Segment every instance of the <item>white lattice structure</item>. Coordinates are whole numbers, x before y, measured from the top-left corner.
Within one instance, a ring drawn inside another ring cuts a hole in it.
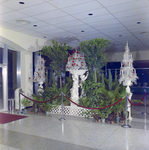
[[[86,109],[79,107],[64,106],[63,109],[64,116],[65,115],[76,116],[81,117],[85,117],[86,115],[82,113],[85,111],[86,111]],[[54,108],[49,112],[52,114],[62,114],[62,107],[60,106],[58,106]]]

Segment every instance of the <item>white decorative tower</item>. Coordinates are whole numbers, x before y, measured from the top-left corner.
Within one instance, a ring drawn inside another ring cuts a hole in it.
[[[38,56],[37,64],[35,68],[34,77],[34,82],[38,82],[39,83],[39,87],[38,92],[42,92],[43,90],[43,86],[42,85],[45,81],[45,60],[40,56],[42,55]]]
[[[72,51],[74,52],[73,55],[69,55],[68,60],[66,67],[66,70],[70,72],[72,74],[73,82],[73,86],[71,90],[71,99],[76,103],[78,103],[79,96],[79,92],[78,89],[80,84],[79,83],[79,77],[80,75],[81,82],[81,86],[82,88],[82,84],[86,79],[88,75],[87,73],[86,77],[84,74],[88,71],[86,64],[84,60],[84,56],[77,51]],[[75,107],[76,105],[75,106],[72,102],[71,105],[71,106]]]
[[[137,75],[136,74],[136,69],[134,69],[133,64],[132,54],[130,54],[130,51],[128,46],[128,42],[127,41],[124,51],[125,51],[124,53],[124,57],[121,63],[120,73],[120,77],[119,81],[120,83],[123,82],[123,86],[127,86],[126,88],[126,92],[128,95],[128,99],[131,100],[132,94],[130,90],[130,87],[133,83],[133,81],[136,85],[136,79],[138,79]],[[133,119],[131,117],[131,111],[130,102],[128,105],[129,117],[129,119]]]

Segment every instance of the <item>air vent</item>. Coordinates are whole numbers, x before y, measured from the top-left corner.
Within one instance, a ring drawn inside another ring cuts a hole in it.
[[[16,23],[21,24],[30,24],[31,22],[27,20],[22,20],[18,19],[17,18]]]

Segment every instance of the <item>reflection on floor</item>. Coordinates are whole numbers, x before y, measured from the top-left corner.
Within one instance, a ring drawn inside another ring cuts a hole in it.
[[[65,116],[66,120],[64,121],[60,121],[61,115],[40,115],[27,113],[27,118],[5,124],[0,124],[0,149],[19,150],[148,150],[149,148],[149,115],[145,116],[141,114],[143,107],[132,108],[132,115],[133,119],[127,123],[133,127],[128,129],[121,127],[121,124],[96,123],[91,119],[80,118],[80,117]],[[149,107],[147,107],[147,111],[149,112]]]
[[[0,109],[3,109],[3,102],[1,98],[0,101]]]

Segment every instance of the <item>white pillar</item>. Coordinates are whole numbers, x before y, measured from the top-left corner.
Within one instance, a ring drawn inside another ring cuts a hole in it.
[[[79,81],[79,78],[77,77],[79,77],[77,73],[76,75],[74,71],[72,75],[73,83],[73,87],[71,89],[71,99],[76,103],[78,103],[79,95],[78,91],[79,83],[78,85]],[[72,103],[71,104],[72,107],[76,107],[76,105]]]

